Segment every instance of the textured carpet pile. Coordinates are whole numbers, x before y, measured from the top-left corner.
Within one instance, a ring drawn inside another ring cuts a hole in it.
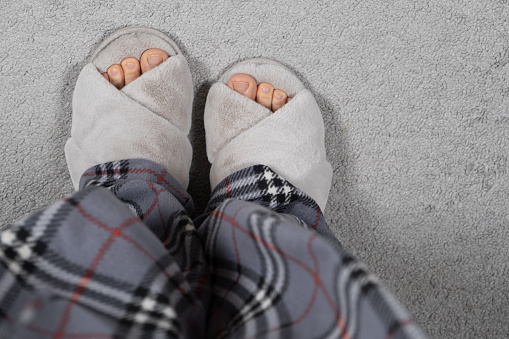
[[[160,29],[175,39],[190,62],[195,89],[192,135],[195,151],[190,190],[201,209],[207,200],[209,166],[204,152],[203,109],[209,87],[227,67],[248,57],[266,57],[281,61],[297,72],[317,98],[324,115],[328,156],[334,167],[334,182],[325,216],[341,242],[386,284],[431,336],[439,338],[509,337],[509,172],[509,4],[507,0],[443,1],[439,0],[353,1],[180,1],[138,0],[126,1],[0,0],[0,160],[0,221],[5,225],[73,191],[63,152],[70,130],[72,92],[79,72],[102,39],[120,27],[139,25]]]

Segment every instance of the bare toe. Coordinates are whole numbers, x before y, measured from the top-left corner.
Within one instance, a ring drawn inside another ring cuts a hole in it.
[[[121,65],[115,64],[108,68],[107,73],[108,74],[110,83],[114,85],[117,89],[121,89],[124,85],[124,75],[123,70]]]
[[[232,76],[228,82],[227,86],[239,93],[243,95],[252,100],[255,100],[256,96],[257,86],[256,80],[249,75],[240,73]]]
[[[289,102],[293,99],[289,97],[288,97],[286,101],[287,104]]]
[[[270,110],[271,110],[273,93],[274,92],[274,88],[271,84],[265,83],[259,83],[258,88],[256,96],[256,100],[257,102]]]
[[[140,58],[141,72],[145,73],[156,67],[168,59],[168,54],[160,49],[155,48],[144,51]]]
[[[140,63],[139,62],[136,58],[132,57],[131,57],[123,60],[122,60],[121,64],[123,69],[125,80],[125,85],[127,85],[136,79],[141,75]]]
[[[287,100],[287,95],[284,91],[277,89],[278,90],[274,90],[272,100],[272,111],[274,112],[276,111],[286,104]]]
[[[105,73],[100,74],[109,82],[110,81],[109,78],[108,73],[105,72]]]

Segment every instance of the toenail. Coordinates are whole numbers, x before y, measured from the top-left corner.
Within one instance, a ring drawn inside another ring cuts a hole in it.
[[[240,93],[242,93],[246,92],[249,86],[249,83],[245,82],[233,82],[233,86],[234,90]]]
[[[150,66],[155,67],[162,63],[163,62],[163,58],[161,56],[157,55],[152,55],[148,57],[147,60]]]
[[[118,75],[119,72],[118,71],[116,68],[114,68],[110,70],[111,75],[113,76]]]
[[[131,69],[135,68],[135,64],[133,62],[129,62],[127,63],[126,64],[126,68]]]
[[[283,94],[278,92],[274,94],[275,98],[277,99],[281,99],[283,98]]]
[[[265,87],[262,87],[262,91],[265,92],[270,92],[271,88],[267,86],[263,86]]]

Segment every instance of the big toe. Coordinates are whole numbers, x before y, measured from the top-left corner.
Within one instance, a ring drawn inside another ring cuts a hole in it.
[[[239,73],[232,76],[226,85],[230,88],[252,100],[255,100],[256,96],[257,87],[257,83],[255,79],[251,76],[246,74]]]
[[[125,81],[125,85],[127,85],[136,79],[141,75],[140,63],[139,62],[136,58],[132,57],[131,57],[123,60],[122,59],[121,65],[124,73]]]
[[[151,70],[159,65],[168,59],[168,54],[160,49],[155,48],[151,49],[145,51],[140,58],[141,72],[145,73]]]

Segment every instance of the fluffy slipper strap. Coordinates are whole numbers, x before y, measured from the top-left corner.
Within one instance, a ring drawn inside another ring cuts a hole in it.
[[[210,89],[205,110],[205,126],[208,158],[212,165],[210,176],[212,188],[228,175],[246,167],[258,164],[267,165],[294,185],[316,200],[322,210],[325,208],[332,180],[332,168],[326,157],[324,138],[324,127],[320,109],[311,93],[303,87],[302,83],[287,69],[277,65],[259,65],[256,69],[248,73],[240,69],[233,69],[233,73],[246,73],[270,83],[275,83],[271,77],[276,78],[278,72],[285,73],[286,82],[293,77],[293,87],[288,90],[297,92],[291,101],[274,113],[253,101],[228,88],[223,81],[215,84]]]

